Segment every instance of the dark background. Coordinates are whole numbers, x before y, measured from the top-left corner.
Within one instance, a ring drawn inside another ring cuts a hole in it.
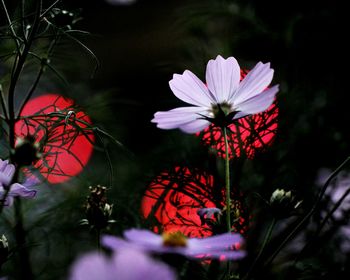
[[[56,279],[54,275],[62,275],[77,253],[93,247],[88,233],[83,234],[75,222],[85,214],[81,207],[88,191],[86,186],[100,184],[110,186],[109,199],[115,206],[114,217],[118,222],[112,231],[118,234],[124,229],[142,224],[139,213],[140,200],[149,181],[166,168],[179,164],[200,167],[206,167],[205,149],[194,135],[187,135],[177,130],[159,130],[151,121],[155,112],[171,109],[184,104],[171,93],[168,83],[174,73],[181,73],[188,68],[204,81],[206,63],[219,54],[225,57],[234,56],[243,68],[250,69],[259,61],[270,62],[275,71],[272,84],[280,84],[280,91],[277,95],[279,114],[278,130],[273,146],[246,163],[243,169],[241,185],[242,190],[255,191],[267,199],[275,188],[294,189],[303,202],[304,209],[309,209],[318,191],[315,181],[320,168],[334,169],[349,155],[348,102],[348,78],[346,41],[348,34],[346,27],[346,10],[336,1],[278,1],[240,0],[236,1],[176,0],[151,0],[137,1],[130,5],[112,5],[102,0],[76,1],[67,0],[58,6],[74,12],[82,18],[71,28],[89,31],[91,35],[78,37],[98,58],[100,66],[94,76],[94,59],[75,43],[69,40],[63,40],[52,57],[52,64],[58,68],[70,85],[65,87],[57,78],[50,79],[50,74],[40,84],[36,93],[54,91],[71,97],[87,111],[94,123],[115,137],[124,146],[116,145],[109,139],[104,140],[115,172],[111,183],[105,154],[98,148],[83,174],[69,183],[62,184],[62,190],[53,185],[48,193],[57,195],[51,209],[38,225],[49,228],[44,232],[55,232],[49,236],[57,254],[50,253],[52,263],[43,268],[43,279]],[[252,233],[263,236],[265,223],[255,226],[262,231]],[[16,5],[16,1],[7,1],[11,12]],[[36,258],[42,260],[44,253],[37,252]],[[269,214],[261,214],[263,218],[269,219]],[[39,211],[37,205],[32,212]],[[60,248],[57,243],[66,244]],[[3,13],[0,19],[4,24]]]

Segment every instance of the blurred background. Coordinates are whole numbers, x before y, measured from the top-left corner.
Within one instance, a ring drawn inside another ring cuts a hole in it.
[[[234,56],[242,68],[251,69],[258,62],[270,62],[275,72],[272,84],[281,84],[276,103],[279,109],[278,127],[274,142],[265,150],[241,165],[240,189],[245,193],[257,192],[267,200],[276,188],[293,189],[302,200],[304,209],[310,209],[319,189],[318,178],[321,170],[333,170],[348,157],[350,149],[349,143],[347,89],[343,66],[346,56],[343,9],[337,1],[217,0],[166,0],[108,0],[70,1],[66,0],[57,6],[74,13],[78,20],[71,28],[88,31],[90,35],[78,34],[79,39],[94,53],[100,64],[95,73],[95,61],[86,49],[68,38],[62,40],[50,59],[69,85],[48,71],[34,93],[39,96],[44,92],[55,92],[71,98],[89,115],[94,125],[106,131],[122,144],[117,144],[108,138],[98,144],[89,163],[80,175],[62,184],[49,186],[44,183],[40,189],[38,201],[28,201],[28,227],[34,228],[30,234],[33,244],[33,259],[40,263],[35,269],[42,279],[57,279],[66,275],[68,267],[77,255],[94,247],[94,241],[88,229],[77,225],[84,216],[84,204],[89,191],[87,186],[100,184],[108,187],[108,200],[114,204],[113,218],[117,221],[109,231],[118,235],[126,228],[144,225],[139,210],[142,197],[149,183],[161,172],[175,166],[189,166],[206,169],[210,165],[207,150],[195,135],[186,135],[178,130],[159,130],[151,121],[155,112],[167,110],[184,105],[171,92],[168,83],[174,73],[181,73],[187,68],[204,81],[206,63],[219,54],[225,57]],[[318,256],[316,273],[310,279],[317,279],[323,270],[343,272],[347,258],[330,262],[339,251],[337,245],[329,242],[318,250],[329,252]],[[254,225],[250,234],[251,239],[261,240],[271,214],[253,208],[264,209],[260,202],[247,203]],[[266,274],[274,279],[286,276],[277,268]],[[11,226],[11,210],[7,210],[4,220]],[[32,77],[30,68],[24,75],[23,84]],[[10,12],[16,7],[16,1],[7,1]],[[0,67],[0,75],[5,77],[7,69],[4,65]],[[45,266],[38,261],[49,255]],[[113,175],[111,180],[109,158],[113,169]],[[292,276],[302,278],[298,272]],[[9,264],[6,271],[13,271]],[[1,24],[5,23],[1,13]],[[249,248],[255,246],[253,240]],[[107,157],[102,148],[108,151]]]

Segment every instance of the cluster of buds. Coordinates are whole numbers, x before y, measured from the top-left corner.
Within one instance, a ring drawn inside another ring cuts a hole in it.
[[[9,253],[9,245],[6,236],[3,234],[0,238],[0,268],[1,270],[1,266],[7,261]]]
[[[107,199],[106,194],[107,188],[103,186],[98,185],[89,187],[90,193],[88,197],[87,196],[87,201],[85,205],[85,210],[87,219],[82,220],[82,224],[87,224],[96,229],[97,230],[101,230],[107,228],[109,224],[110,224],[116,221],[110,219],[113,208],[112,204],[107,203]]]
[[[270,203],[269,204],[271,208],[273,214],[276,218],[281,219],[289,217],[295,214],[297,209],[299,208],[302,202],[303,201],[297,200],[295,195],[290,191],[286,191],[283,189],[276,189],[272,194],[270,199]]]
[[[42,157],[41,148],[39,142],[37,142],[34,136],[30,135],[23,137],[18,137],[16,140],[16,144],[14,149],[12,152],[12,159],[17,165],[22,166],[34,164],[36,161]]]

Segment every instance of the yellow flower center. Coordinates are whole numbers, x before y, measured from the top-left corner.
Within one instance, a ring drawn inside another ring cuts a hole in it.
[[[175,247],[186,247],[187,245],[187,239],[185,235],[179,231],[175,231],[177,232],[173,232],[163,233],[162,237],[163,239],[163,244],[164,246]]]

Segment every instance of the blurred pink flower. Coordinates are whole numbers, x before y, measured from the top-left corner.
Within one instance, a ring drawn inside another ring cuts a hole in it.
[[[142,279],[163,280],[175,280],[176,276],[173,270],[167,265],[158,261],[156,261],[144,253],[133,249],[122,249],[112,255],[110,258],[100,253],[96,252],[87,254],[78,259],[73,265],[69,279],[72,280],[112,280],[116,279],[123,280],[138,280]]]

